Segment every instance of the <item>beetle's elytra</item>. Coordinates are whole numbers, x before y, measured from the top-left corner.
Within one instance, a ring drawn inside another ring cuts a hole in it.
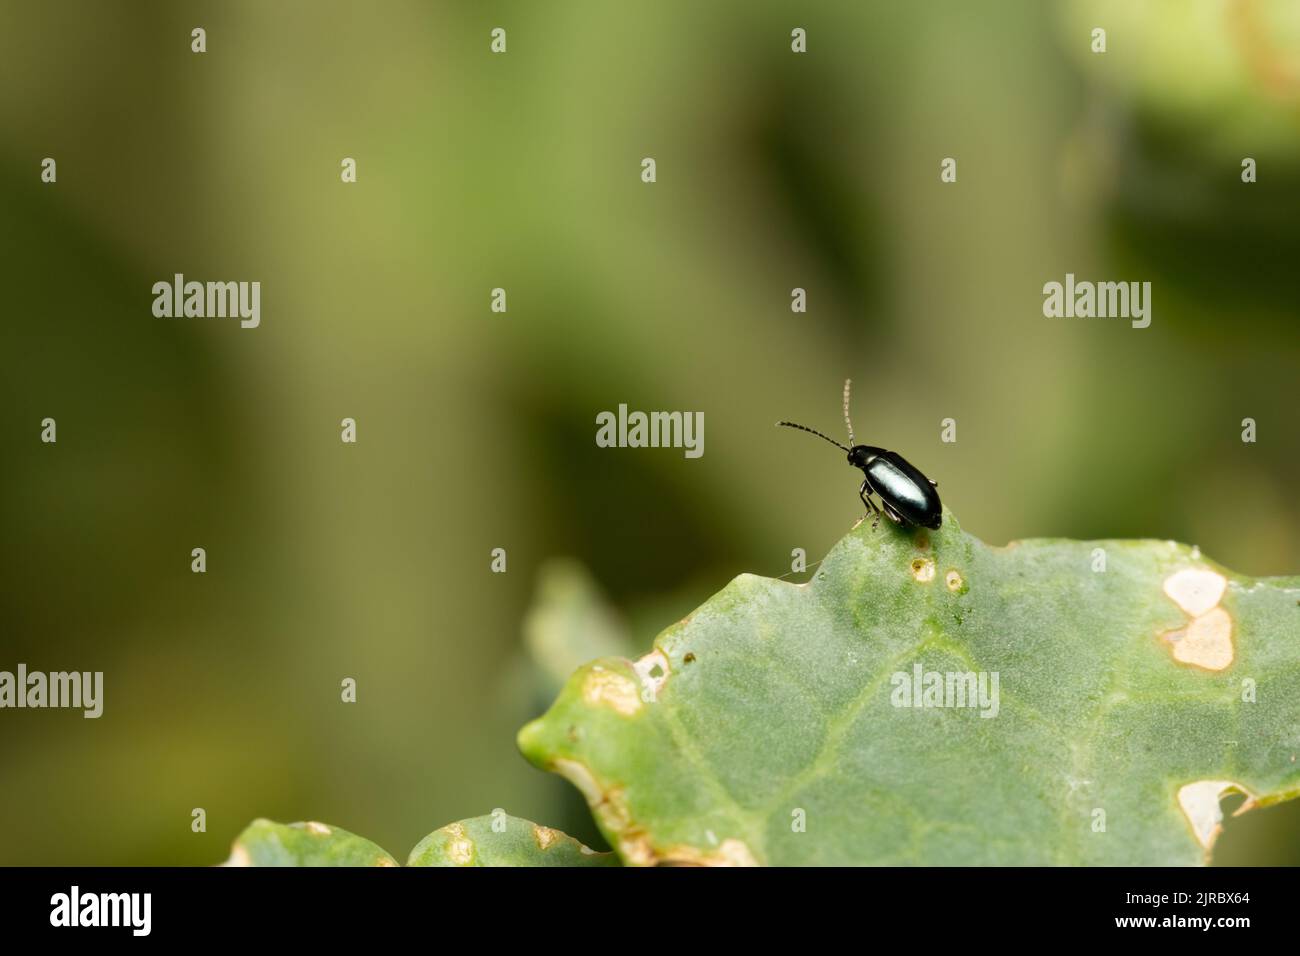
[[[851,381],[846,379],[843,396],[843,410],[849,438],[849,446],[844,445],[809,427],[786,421],[777,422],[779,426],[791,427],[811,433],[846,451],[849,464],[862,470],[865,477],[859,489],[859,496],[870,512],[876,513],[873,528],[878,524],[882,509],[875,504],[872,494],[879,496],[883,505],[883,512],[888,518],[903,527],[917,526],[933,529],[941,528],[942,507],[935,483],[897,453],[873,446],[855,444],[849,409]]]

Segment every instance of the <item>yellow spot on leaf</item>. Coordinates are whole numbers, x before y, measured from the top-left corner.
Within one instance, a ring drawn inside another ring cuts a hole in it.
[[[1161,636],[1176,661],[1213,671],[1223,670],[1233,663],[1232,619],[1228,611],[1219,605],[1228,583],[1222,574],[1203,568],[1185,568],[1171,575],[1164,583],[1164,592],[1192,619],[1186,627],[1167,632]]]
[[[950,570],[947,574],[945,580],[947,586],[949,590],[955,592],[961,589],[964,582],[962,576],[955,570]]]
[[[652,702],[656,700],[669,676],[669,663],[667,657],[660,651],[656,649],[648,653],[635,662],[633,666],[636,673],[641,682],[642,698]]]
[[[631,819],[624,792],[622,788],[611,788],[603,793],[601,802],[592,809],[608,829],[618,832],[628,829],[631,823]]]
[[[1221,671],[1233,662],[1232,623],[1230,615],[1222,608],[1216,608],[1206,614],[1194,619],[1185,629],[1173,632],[1164,636],[1175,660],[1213,671]]]
[[[617,842],[620,854],[625,864],[629,866],[653,866],[657,861],[653,846],[647,836],[639,831],[632,835],[620,837]]]
[[[551,763],[551,768],[576,786],[583,795],[602,828],[611,835],[625,863],[632,866],[646,866],[654,864],[657,859],[653,846],[644,831],[632,825],[630,813],[623,789],[616,787],[605,790],[586,765],[574,760],[560,758]]]
[[[630,819],[623,791],[618,788],[604,789],[586,765],[574,760],[560,758],[555,760],[551,766],[558,773],[570,781],[582,794],[593,812],[607,829],[618,833],[628,828]]]
[[[628,715],[635,714],[642,704],[637,684],[623,675],[594,666],[583,684],[583,696],[586,703],[592,706],[607,706],[621,714]]]
[[[1186,613],[1192,617],[1200,616],[1218,605],[1225,591],[1227,582],[1223,576],[1209,569],[1197,568],[1188,568],[1179,571],[1169,577],[1164,584],[1164,592]]]
[[[933,560],[929,558],[917,558],[911,562],[911,570],[914,577],[918,582],[927,583],[933,580],[935,576],[935,564]]]
[[[462,866],[472,865],[474,856],[474,844],[468,837],[463,824],[455,823],[442,828],[449,838],[446,849],[448,857],[455,865]]]
[[[548,827],[538,825],[534,825],[533,830],[534,837],[539,848],[544,851],[548,849],[558,841],[560,837],[558,831]]]
[[[755,859],[746,844],[736,839],[728,839],[723,841],[716,854],[717,859],[726,861],[726,865],[735,866],[753,867],[758,865]]]
[[[705,852],[696,847],[685,845],[678,845],[671,847],[658,856],[660,861],[679,865],[727,867],[755,867],[759,865],[752,853],[744,842],[734,838],[729,838],[722,841],[716,850]]]
[[[560,758],[554,761],[553,766],[554,770],[573,784],[582,794],[589,804],[593,807],[601,801],[602,797],[601,789],[590,770],[583,764],[577,761]]]
[[[1250,806],[1253,795],[1241,785],[1231,781],[1215,780],[1203,780],[1182,786],[1178,792],[1179,804],[1199,843],[1208,853],[1221,831],[1222,812],[1219,805],[1220,800],[1226,793],[1237,792],[1245,794],[1249,800],[1237,811],[1238,815]]]

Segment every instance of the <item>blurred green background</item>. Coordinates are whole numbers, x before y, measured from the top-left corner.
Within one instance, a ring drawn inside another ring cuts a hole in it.
[[[104,670],[105,715],[16,710],[0,713],[0,864],[213,864],[252,817],[325,820],[372,838],[400,858],[431,828],[500,807],[598,841],[569,786],[524,764],[513,732],[547,702],[524,671],[521,634],[544,562],[564,554],[587,566],[642,645],[741,571],[781,575],[798,546],[815,562],[859,515],[856,482],[837,453],[771,425],[786,417],[837,433],[841,380],[855,378],[858,439],[897,449],[934,477],[965,528],[992,543],[1037,536],[1177,538],[1244,574],[1300,572],[1297,284],[1300,238],[1300,6],[1288,0],[1046,3],[510,2],[59,2],[0,5],[0,219],[6,315],[0,329],[0,668]],[[179,272],[190,278],[262,281],[262,325],[153,318],[151,284]],[[1043,318],[1041,287],[1067,274],[1153,283],[1153,323]],[[596,448],[594,415],[618,407],[704,411],[706,454]],[[1300,862],[1300,809],[1293,804],[1232,820],[1219,848],[1222,862]],[[939,160],[958,158],[958,183],[939,183]],[[58,445],[38,441],[43,417],[58,419]],[[508,29],[508,54],[488,52],[494,26]],[[357,158],[359,183],[339,182],[341,158]],[[507,289],[509,313],[488,311],[491,288]],[[358,420],[357,445],[339,442],[342,417]],[[1108,53],[1090,53],[1092,27],[1108,29]],[[492,548],[508,549],[508,573],[489,572]],[[190,573],[190,550],[207,548],[208,573]],[[808,30],[808,54],[789,52],[794,26]],[[1259,183],[1240,183],[1244,156],[1258,160]],[[808,314],[790,312],[793,287],[808,289]],[[658,183],[640,183],[642,157],[657,159]],[[39,182],[45,156],[58,160],[58,184]],[[358,703],[340,703],[339,683],[356,678]],[[194,26],[207,29],[207,54],[189,51]],[[1241,443],[1242,418],[1258,421],[1258,443]],[[207,833],[190,832],[193,807],[206,808]],[[958,420],[958,442],[939,441],[945,417]]]

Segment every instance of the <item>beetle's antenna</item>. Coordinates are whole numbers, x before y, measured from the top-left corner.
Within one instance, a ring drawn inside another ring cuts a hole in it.
[[[850,401],[851,379],[846,379],[844,386],[843,397],[843,406],[844,416],[847,427],[850,445],[855,445],[855,440],[849,412],[850,406]]]
[[[835,445],[845,451],[850,451],[849,448],[821,433],[813,429],[796,423],[785,421],[775,423],[779,426],[789,427],[805,431],[823,439]]]

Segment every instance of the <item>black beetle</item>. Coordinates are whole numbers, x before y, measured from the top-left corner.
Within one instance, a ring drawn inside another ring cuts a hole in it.
[[[919,526],[931,529],[939,529],[942,521],[942,507],[935,483],[897,453],[873,446],[855,444],[849,409],[851,380],[846,380],[844,388],[844,414],[851,446],[846,446],[811,428],[788,421],[780,421],[777,425],[799,429],[815,435],[835,445],[848,453],[848,463],[864,472],[865,478],[859,490],[860,499],[876,514],[873,529],[878,523],[881,512],[870,495],[879,495],[884,507],[884,514],[902,527]]]

